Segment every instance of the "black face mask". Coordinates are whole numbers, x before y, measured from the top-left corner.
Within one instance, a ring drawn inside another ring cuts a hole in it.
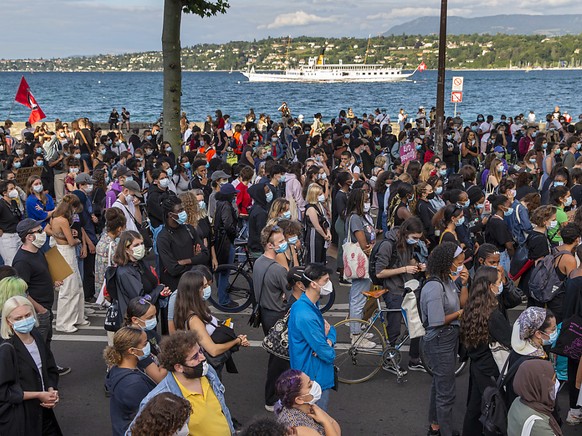
[[[183,375],[188,379],[194,379],[201,378],[204,374],[205,376],[204,365],[205,361],[201,361],[198,365],[192,367],[187,365],[181,364],[184,368],[184,370]]]
[[[434,192],[427,195],[427,199],[429,199],[430,200],[435,198],[435,193]]]

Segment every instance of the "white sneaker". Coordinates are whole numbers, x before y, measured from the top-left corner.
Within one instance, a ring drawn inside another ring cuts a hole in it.
[[[87,320],[85,320],[83,321],[74,325],[78,326],[89,326],[92,324]]]
[[[274,412],[274,405],[272,406],[264,404],[266,405],[264,406],[266,411],[270,412]]]
[[[357,345],[358,348],[367,349],[371,349],[376,347],[376,343],[369,340],[365,337],[361,337],[363,336],[358,334],[356,335],[352,335],[351,338],[352,345]]]
[[[576,425],[582,423],[582,409],[574,409],[570,408],[570,409],[567,416],[566,422],[570,425]]]

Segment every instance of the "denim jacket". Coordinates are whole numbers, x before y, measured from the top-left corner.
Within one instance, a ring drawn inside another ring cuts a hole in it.
[[[167,376],[142,400],[139,410],[124,436],[131,436],[131,429],[134,424],[136,419],[150,400],[157,395],[164,392],[170,392],[178,396],[183,397],[181,390],[175,380],[172,372],[169,372]],[[229,426],[232,435],[235,433],[229,409],[226,405],[224,397],[225,389],[214,369],[209,365],[206,377],[222,408],[222,411],[225,416]]]

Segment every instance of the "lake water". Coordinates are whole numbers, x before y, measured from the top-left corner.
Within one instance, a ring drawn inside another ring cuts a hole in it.
[[[401,106],[412,115],[421,104],[429,109],[436,101],[436,70],[414,74],[412,80],[395,83],[249,83],[241,73],[215,72],[184,72],[182,104],[190,119],[199,121],[219,108],[236,120],[240,120],[252,106],[257,114],[262,112],[275,115],[281,101],[287,101],[294,115],[303,114],[309,122],[314,113],[321,112],[325,121],[337,115],[338,109],[352,107],[358,116],[377,107],[386,108],[393,121]],[[106,122],[111,108],[124,106],[131,112],[133,121],[151,122],[156,120],[162,109],[162,72],[112,72],[108,73],[24,73],[34,95],[49,119],[59,118],[69,121],[84,115],[95,121]],[[477,113],[492,114],[497,120],[502,113],[509,116],[534,110],[540,120],[557,105],[575,117],[582,112],[582,99],[577,95],[582,85],[582,70],[545,70],[541,71],[483,71],[447,72],[446,89],[446,113],[453,114],[453,104],[449,102],[452,76],[464,76],[464,101],[457,106],[465,120],[475,120]],[[0,120],[8,116],[22,73],[0,73]],[[15,103],[11,116],[12,120],[23,121],[28,118],[29,109]]]

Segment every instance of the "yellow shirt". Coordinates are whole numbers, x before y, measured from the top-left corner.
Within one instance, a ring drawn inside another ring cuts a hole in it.
[[[189,431],[189,436],[204,436],[208,435],[217,436],[229,436],[231,435],[229,426],[220,404],[206,377],[201,377],[202,394],[192,392],[183,386],[175,376],[173,375],[176,382],[184,398],[189,401],[192,407],[192,412],[190,416],[188,427]]]

